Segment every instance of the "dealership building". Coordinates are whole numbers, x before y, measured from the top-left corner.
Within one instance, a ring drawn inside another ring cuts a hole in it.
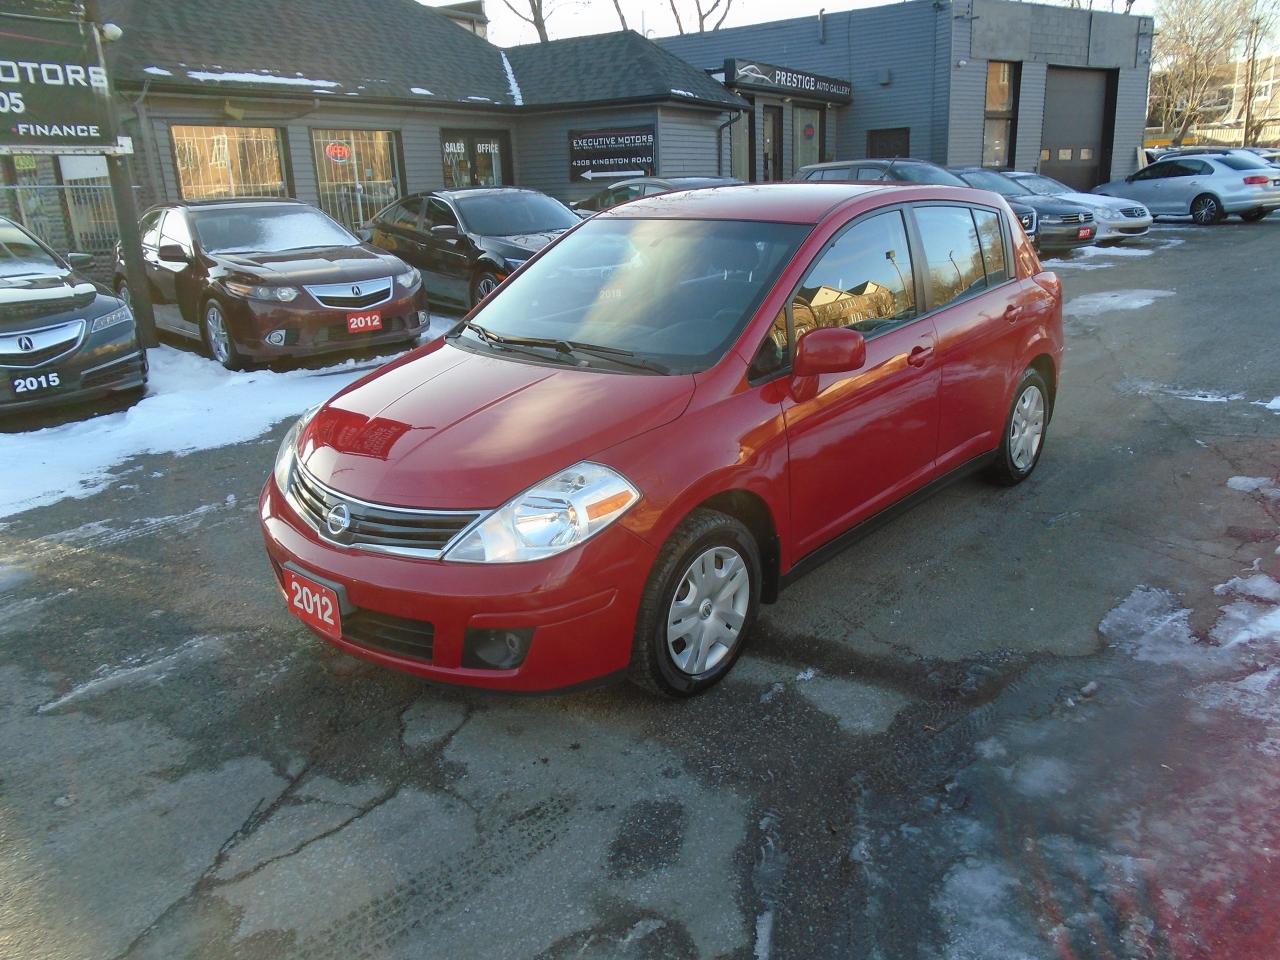
[[[448,186],[511,184],[534,187],[570,202],[626,175],[732,175],[748,181],[787,180],[805,163],[868,156],[914,156],[945,163],[1035,168],[1085,188],[1136,169],[1143,132],[1152,34],[1150,18],[995,0],[922,0],[655,40],[620,32],[501,49],[487,41],[482,3],[430,8],[410,0],[99,0],[105,17],[123,28],[123,37],[106,48],[124,133],[132,138],[134,175],[142,202],[243,195],[296,196],[354,226],[403,193]],[[0,160],[4,185],[56,185],[72,235],[66,245],[85,248],[78,224],[103,224],[76,199],[106,181],[101,157],[16,157]]]

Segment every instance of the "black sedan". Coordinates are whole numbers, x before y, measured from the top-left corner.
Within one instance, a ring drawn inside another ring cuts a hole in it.
[[[415,341],[429,321],[419,272],[397,258],[364,243],[318,209],[299,201],[268,198],[244,198],[174,203],[150,208],[140,221],[144,265],[158,328],[203,342],[211,357],[232,370],[249,362],[354,349],[358,347]],[[114,283],[116,291],[128,298],[123,261],[118,256]]]
[[[578,216],[562,203],[538,191],[508,187],[488,188],[479,187],[432,191],[411,195],[381,210],[369,223],[372,244],[392,252],[425,273],[430,299],[468,310],[490,293],[503,279],[559,234],[580,222]]]
[[[572,204],[572,208],[584,217],[634,199],[682,190],[700,189],[717,186],[739,185],[745,181],[734,178],[698,176],[679,177],[634,177],[613,183],[585,199]]]
[[[1060,252],[1096,243],[1097,227],[1093,213],[1089,208],[1066,200],[1037,194],[1021,184],[995,170],[977,166],[949,168],[970,186],[1000,194],[1012,205],[1016,203],[1035,209],[1038,223],[1036,242],[1038,248],[1047,253]]]
[[[144,389],[147,372],[145,354],[139,345],[132,313],[126,303],[76,272],[92,263],[88,254],[71,253],[64,259],[16,223],[0,217],[0,413],[21,409]]]

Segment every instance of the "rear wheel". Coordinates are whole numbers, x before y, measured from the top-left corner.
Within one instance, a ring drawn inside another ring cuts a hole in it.
[[[236,371],[243,368],[244,362],[233,340],[224,311],[217,300],[207,300],[202,308],[201,323],[201,331],[204,342],[210,356],[229,370]]]
[[[1270,211],[1265,209],[1256,209],[1249,211],[1243,212],[1239,214],[1241,220],[1247,222],[1257,222],[1267,217]]]
[[[1203,194],[1194,199],[1190,207],[1190,213],[1194,222],[1200,225],[1211,225],[1219,223],[1224,219],[1226,215],[1221,203],[1217,198],[1209,194]]]
[[[659,554],[643,596],[635,631],[630,672],[632,681],[649,690],[670,697],[689,697],[722,680],[739,656],[757,616],[762,577],[758,546],[749,530],[736,519],[711,509],[694,510],[675,530]]]
[[[989,478],[998,484],[1010,486],[1020,483],[1031,474],[1039,460],[1049,417],[1049,393],[1043,377],[1034,369],[1028,369],[1023,375],[1015,391],[997,458],[989,470]]]

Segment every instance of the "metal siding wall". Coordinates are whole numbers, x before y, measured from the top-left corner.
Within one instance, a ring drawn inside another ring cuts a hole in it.
[[[1144,139],[1148,94],[1148,71],[1144,69],[1119,70],[1116,100],[1116,114],[1110,179],[1120,179],[1136,171],[1139,167],[1137,153]]]
[[[1044,63],[1023,62],[1021,69],[1014,162],[1016,169],[1032,171],[1037,169],[1042,142],[1044,105],[1047,67]]]
[[[728,118],[728,114],[709,114],[705,112],[663,107],[659,111],[658,144],[658,176],[717,176],[716,149],[716,132],[718,125]]]
[[[985,104],[987,61],[972,56],[972,20],[966,16],[967,6],[958,4],[953,22],[951,56],[949,65],[950,85],[948,133],[946,163],[953,165],[980,164],[982,159],[983,123]],[[968,61],[964,67],[957,66],[960,60]]]
[[[568,133],[572,129],[589,129],[650,124],[658,128],[658,111],[653,108],[634,108],[625,110],[603,109],[592,111],[576,111],[519,118],[516,127],[519,149],[515,151],[519,185],[538,189],[566,202],[583,199],[600,189],[607,181],[569,183]],[[664,144],[659,130],[657,148],[659,165],[664,164]],[[708,153],[714,159],[714,137]]]

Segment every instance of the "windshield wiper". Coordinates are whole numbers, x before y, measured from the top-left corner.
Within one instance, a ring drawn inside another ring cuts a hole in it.
[[[559,355],[568,357],[576,353],[600,356],[616,364],[662,374],[670,373],[667,367],[654,361],[639,357],[632,351],[620,348],[555,338],[543,338],[501,335],[493,332],[472,321],[466,321],[462,327],[471,330],[486,344],[504,348],[519,347],[537,347],[554,349]]]

